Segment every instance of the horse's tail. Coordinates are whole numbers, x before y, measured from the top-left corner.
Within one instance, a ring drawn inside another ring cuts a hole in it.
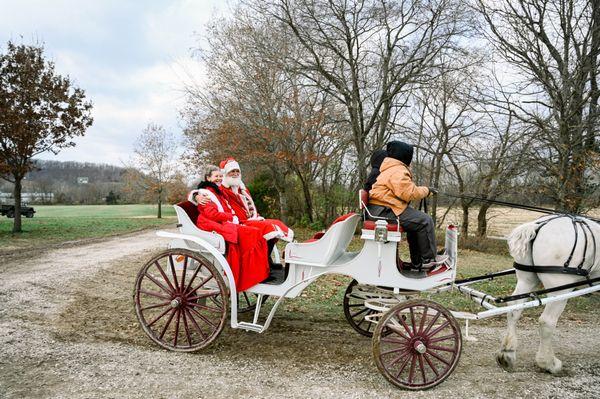
[[[512,231],[508,237],[508,243],[510,255],[519,263],[528,262],[531,258],[531,249],[530,242],[536,237],[539,225],[534,222],[526,223],[519,226]]]

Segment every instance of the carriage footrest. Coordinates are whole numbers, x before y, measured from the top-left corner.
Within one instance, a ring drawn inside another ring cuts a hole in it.
[[[250,331],[258,332],[260,333],[262,332],[264,327],[263,325],[246,322],[239,322],[238,324],[238,328]]]

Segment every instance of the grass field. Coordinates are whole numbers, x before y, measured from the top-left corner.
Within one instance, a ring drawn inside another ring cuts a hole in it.
[[[138,205],[88,205],[66,206],[34,206],[36,213],[34,218],[28,219],[23,217],[23,233],[16,235],[12,234],[13,219],[4,217],[0,218],[0,254],[30,248],[41,248],[64,242],[109,236],[147,228],[163,226],[167,224],[175,224],[175,210],[169,205],[163,207],[163,219],[156,219],[157,207],[154,205],[140,204]]]

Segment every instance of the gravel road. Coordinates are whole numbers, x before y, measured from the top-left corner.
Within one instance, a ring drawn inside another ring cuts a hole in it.
[[[379,374],[372,359],[370,340],[360,336],[341,320],[327,320],[316,315],[312,322],[286,316],[285,308],[281,309],[269,330],[261,334],[226,329],[213,345],[200,353],[182,354],[162,350],[145,337],[135,318],[131,297],[136,271],[152,253],[164,247],[166,243],[150,231],[78,246],[51,250],[28,257],[24,255],[0,260],[0,398],[7,398],[385,398],[454,398],[458,397],[479,398],[583,398],[600,397],[600,337],[597,323],[562,319],[556,339],[557,356],[563,360],[565,370],[561,376],[553,376],[537,371],[533,361],[537,344],[537,330],[534,322],[522,325],[520,360],[514,373],[506,373],[496,366],[494,357],[503,329],[502,320],[472,325],[472,333],[478,340],[465,342],[461,360],[454,374],[437,388],[423,392],[404,392],[393,387]]]

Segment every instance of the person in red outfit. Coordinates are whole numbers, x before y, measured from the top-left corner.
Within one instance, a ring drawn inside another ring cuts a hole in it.
[[[271,249],[275,242],[279,239],[290,242],[294,239],[294,231],[279,220],[273,219],[266,219],[259,215],[256,207],[249,191],[244,184],[241,178],[241,172],[239,164],[231,157],[221,162],[220,166],[223,173],[222,191],[242,224],[256,227],[261,229],[263,233],[263,237],[268,241]]]
[[[262,231],[258,228],[239,224],[239,219],[225,198],[218,184],[223,177],[218,167],[209,167],[208,172],[205,176],[205,180],[199,184],[197,192],[192,192],[193,199],[198,205],[199,215],[197,221],[197,225],[201,230],[214,231],[222,235],[227,243],[226,258],[231,268],[238,292],[243,291],[263,281],[269,277],[268,249],[266,241],[262,236]],[[209,201],[199,201],[199,197],[209,198]]]

